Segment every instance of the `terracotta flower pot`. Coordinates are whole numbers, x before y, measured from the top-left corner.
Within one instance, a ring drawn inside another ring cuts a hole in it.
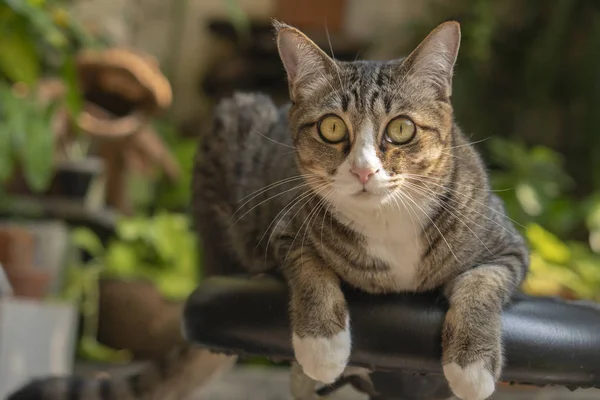
[[[113,348],[130,350],[136,358],[156,358],[183,342],[181,331],[181,315],[183,302],[172,302],[164,299],[153,283],[139,279],[126,280],[115,278],[105,278],[100,281],[99,327],[98,334],[98,340],[103,344]]]
[[[46,296],[51,279],[51,274],[33,269],[26,269],[20,270],[16,270],[7,270],[6,273],[8,279],[12,286],[14,295],[18,297],[24,297],[37,299],[41,299]]]
[[[34,256],[36,249],[35,239],[32,233],[24,228],[13,226],[0,228],[0,262],[8,280],[12,286],[14,295],[23,297],[40,298],[45,297],[48,288],[51,282],[52,275],[48,272],[34,268]]]

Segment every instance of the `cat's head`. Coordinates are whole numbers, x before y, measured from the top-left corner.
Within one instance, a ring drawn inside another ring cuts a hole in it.
[[[383,62],[369,61],[341,62],[331,58],[299,30],[276,21],[277,43],[281,59],[287,72],[291,100],[290,127],[297,153],[299,168],[313,188],[321,194],[362,204],[373,205],[391,201],[398,190],[409,184],[408,179],[440,178],[449,173],[448,162],[450,157],[448,150],[452,145],[453,127],[453,111],[450,102],[453,69],[460,44],[460,25],[454,21],[440,24],[407,58]]]

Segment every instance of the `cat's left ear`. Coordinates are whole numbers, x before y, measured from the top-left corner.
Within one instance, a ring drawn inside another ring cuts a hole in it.
[[[428,81],[440,89],[446,97],[450,97],[452,90],[452,81],[453,71],[459,50],[461,37],[460,24],[455,21],[450,21],[441,24],[431,32],[409,56],[405,60],[402,65],[405,72],[409,74]]]
[[[278,51],[287,73],[290,95],[293,101],[298,96],[305,92],[310,93],[313,89],[326,81],[328,75],[334,72],[337,68],[335,62],[311,40],[305,35],[297,29],[277,21],[274,21],[274,27],[276,31]]]

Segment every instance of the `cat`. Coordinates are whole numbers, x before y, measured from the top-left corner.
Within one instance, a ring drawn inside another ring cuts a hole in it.
[[[341,281],[368,293],[420,292],[440,288],[450,301],[442,332],[443,371],[453,393],[464,400],[482,400],[492,395],[503,364],[500,313],[527,274],[529,256],[525,241],[505,215],[501,200],[490,191],[486,169],[481,158],[454,121],[451,101],[453,72],[460,45],[460,24],[451,20],[436,27],[408,57],[390,61],[337,62],[299,30],[280,22],[274,22],[278,52],[287,75],[291,103],[278,109],[269,97],[259,93],[238,93],[217,105],[212,128],[201,140],[195,166],[193,188],[193,213],[204,244],[204,265],[209,273],[280,271],[289,286],[292,341],[295,357],[307,376],[324,383],[332,383],[345,371],[351,351],[351,319],[340,285]]]

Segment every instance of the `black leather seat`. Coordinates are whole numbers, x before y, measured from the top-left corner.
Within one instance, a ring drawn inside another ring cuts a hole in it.
[[[540,298],[518,295],[503,316],[506,363],[502,380],[543,386],[549,384],[571,387],[600,387],[600,307],[594,304],[567,302],[551,298]],[[287,291],[284,284],[272,277],[264,276],[257,277],[213,277],[205,280],[189,298],[184,311],[184,333],[189,340],[217,351],[246,355],[259,355],[282,360],[293,360],[287,311]],[[352,365],[369,367],[374,370],[401,371],[441,375],[440,331],[447,304],[439,293],[374,296],[346,289],[351,314],[353,337]]]

